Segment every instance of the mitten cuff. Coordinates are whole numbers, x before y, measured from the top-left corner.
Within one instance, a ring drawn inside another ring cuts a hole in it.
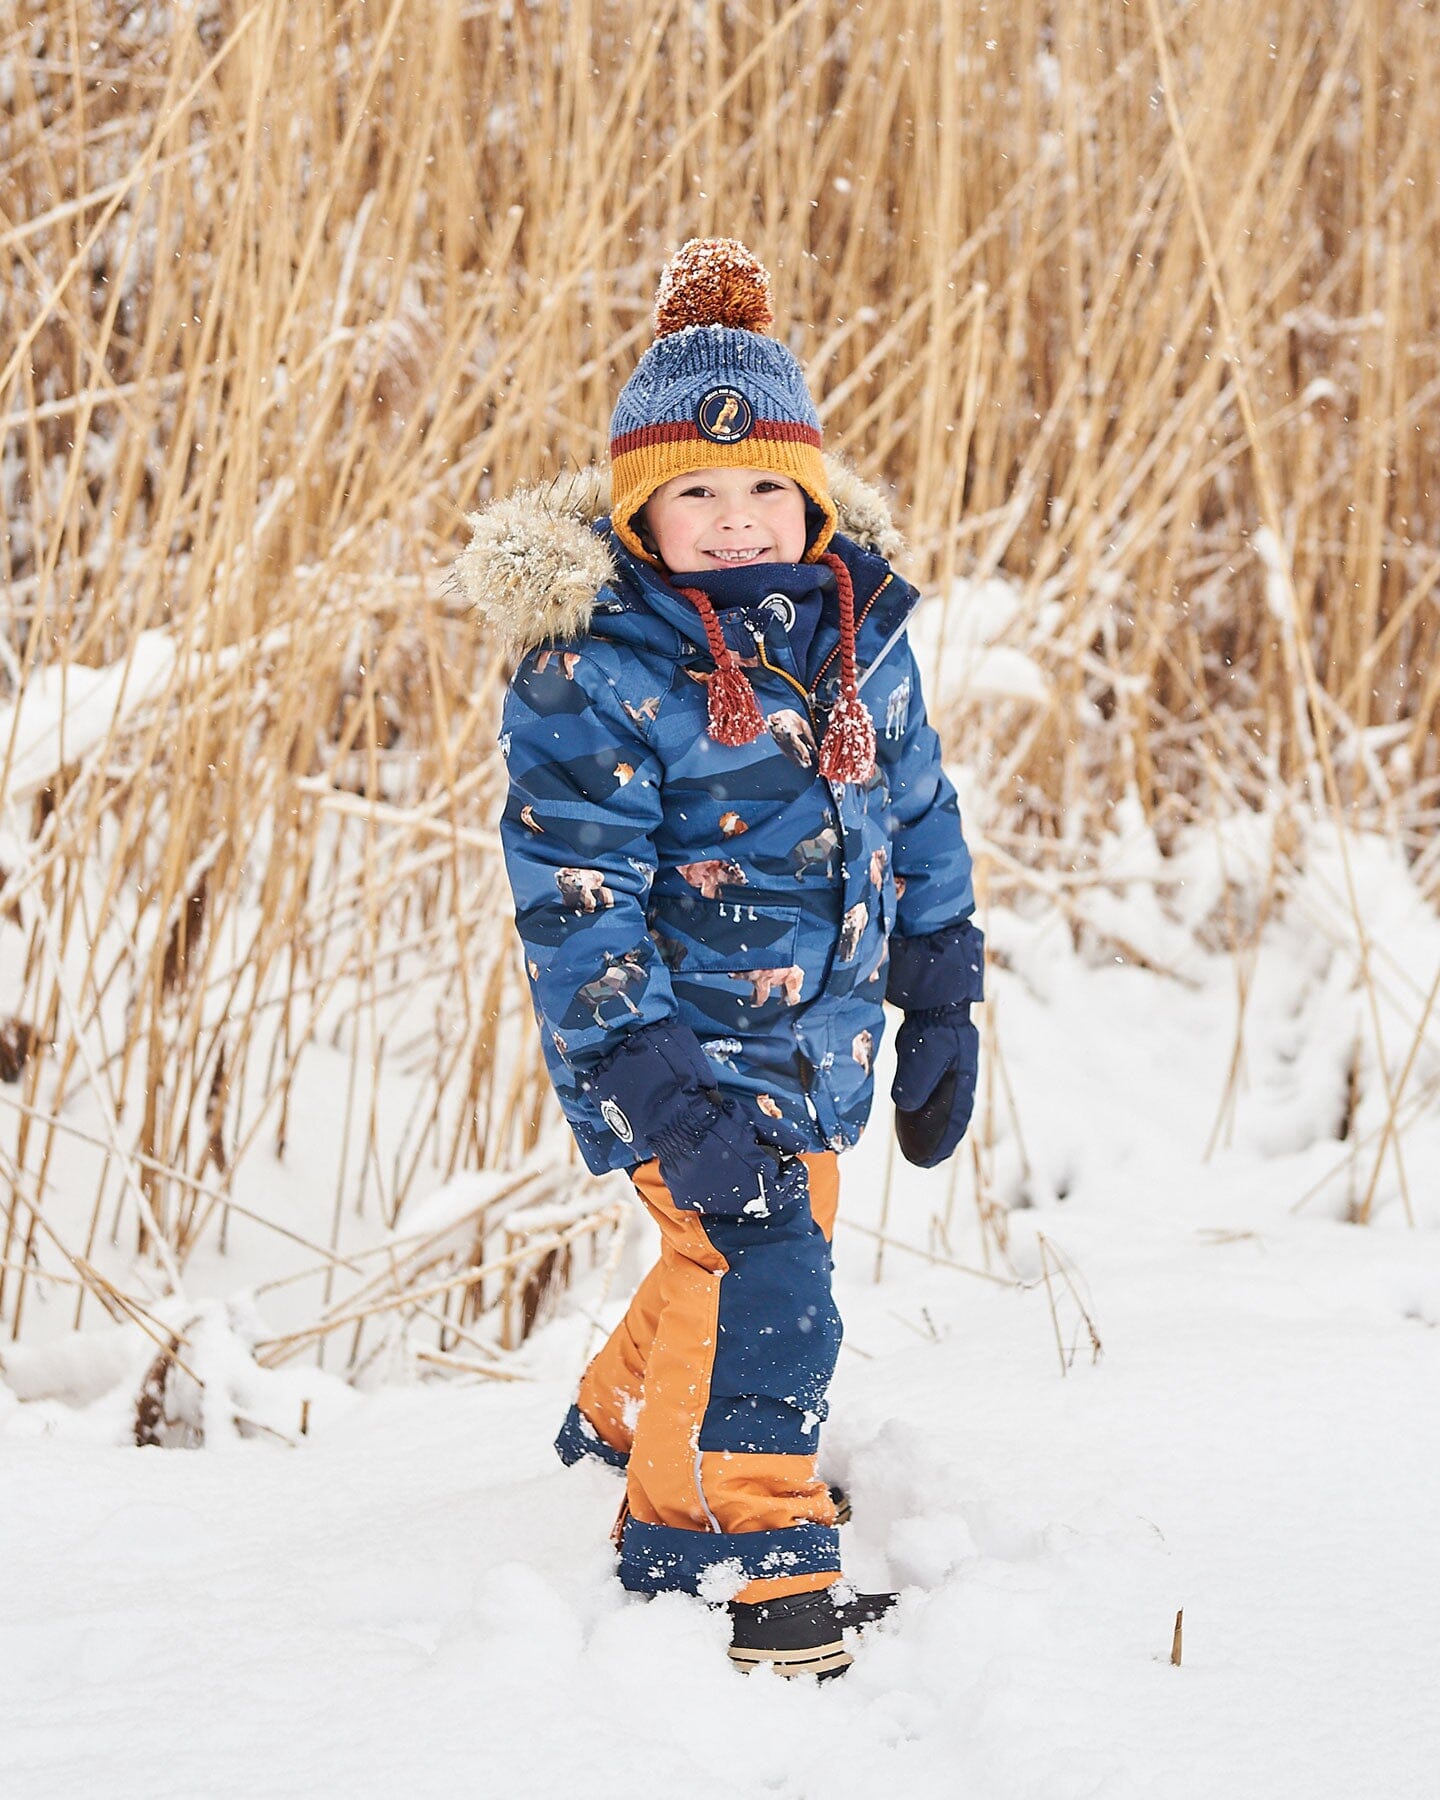
[[[944,1005],[907,1009],[907,1019],[921,1025],[948,1023],[957,1024],[969,1023],[971,1002],[967,1000]]]
[[[984,960],[984,934],[968,919],[921,937],[891,937],[886,1000],[908,1012],[936,1009],[983,1000]]]
[[[679,1131],[695,1116],[695,1100],[715,1089],[714,1073],[692,1030],[674,1020],[664,1020],[626,1034],[616,1050],[590,1070],[585,1080],[604,1121],[621,1141],[633,1147],[638,1161],[660,1154],[662,1140]]]

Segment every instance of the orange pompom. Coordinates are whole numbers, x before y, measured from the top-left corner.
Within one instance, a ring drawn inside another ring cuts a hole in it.
[[[694,325],[716,325],[762,332],[773,322],[769,275],[758,259],[735,239],[691,239],[675,255],[663,270],[656,295],[654,322],[657,339]]]

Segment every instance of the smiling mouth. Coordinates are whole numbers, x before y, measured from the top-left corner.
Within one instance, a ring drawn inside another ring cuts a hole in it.
[[[721,549],[709,550],[702,552],[707,556],[726,563],[747,563],[761,558],[768,547],[762,546],[743,549]]]

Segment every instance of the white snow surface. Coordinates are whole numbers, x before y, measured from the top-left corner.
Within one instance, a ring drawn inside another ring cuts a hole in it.
[[[848,1573],[860,1587],[898,1586],[899,1613],[863,1639],[847,1679],[819,1686],[730,1670],[724,1614],[681,1595],[646,1601],[618,1589],[607,1539],[621,1485],[605,1468],[562,1469],[549,1446],[599,1326],[613,1322],[653,1246],[638,1216],[612,1292],[595,1275],[516,1360],[528,1379],[508,1384],[404,1380],[362,1394],[312,1366],[257,1370],[246,1349],[261,1332],[244,1299],[209,1301],[191,1338],[212,1425],[203,1451],[130,1448],[134,1390],[153,1348],[98,1336],[4,1356],[0,1403],[0,1738],[6,1800],[522,1795],[765,1800],[1428,1800],[1440,1790],[1440,1121],[1422,1112],[1382,1161],[1369,1225],[1345,1221],[1370,1184],[1386,1109],[1373,1029],[1397,1081],[1440,953],[1440,928],[1383,844],[1352,848],[1352,874],[1375,941],[1377,1008],[1356,984],[1335,856],[1323,851],[1247,973],[1240,1088],[1222,1105],[1236,1042],[1238,960],[1186,934],[1216,903],[1214,855],[1167,870],[1188,897],[1161,909],[1140,837],[1112,846],[1107,904],[1150,969],[1106,946],[1100,893],[1080,897],[1100,936],[1077,946],[1058,914],[995,913],[990,1013],[1015,1108],[996,1090],[990,1181],[1007,1212],[1015,1286],[960,1271],[984,1265],[968,1150],[954,1170],[894,1174],[882,1277],[873,1236],[893,1152],[884,1109],[843,1170],[837,1289],[847,1328],[821,1466],[851,1490],[856,1520],[842,1532]],[[1433,1035],[1416,1049],[1407,1092],[1421,1092],[1440,1064]],[[214,1429],[221,1390],[261,1435]],[[945,1264],[924,1256],[953,1196]],[[1339,1141],[1351,1064],[1361,1097]],[[1184,1608],[1183,1661],[1171,1666],[1172,1627]],[[1243,830],[1223,848],[1227,866],[1248,854]],[[1104,1345],[1093,1360],[1082,1300]]]
[[[176,644],[166,631],[155,629],[139,633],[130,656],[124,661],[97,669],[66,663],[34,669],[27,676],[22,697],[13,704],[0,707],[0,773],[5,773],[4,798],[16,807],[51,780],[64,764],[72,763],[120,731],[125,721],[164,690],[176,661]]]
[[[923,606],[907,625],[907,635],[925,671],[925,690],[932,709],[941,696],[973,702],[981,700],[1016,700],[1042,704],[1050,698],[1050,685],[1040,666],[1021,645],[998,640],[1019,635],[1036,622],[1025,619],[1021,593],[1012,579],[993,577],[978,580],[962,577],[951,583],[947,605]]]

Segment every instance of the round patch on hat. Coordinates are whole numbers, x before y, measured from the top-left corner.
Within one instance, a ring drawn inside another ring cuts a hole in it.
[[[712,442],[729,444],[745,440],[752,432],[755,424],[753,408],[744,394],[734,387],[722,386],[708,391],[697,404],[695,418],[701,433]]]

